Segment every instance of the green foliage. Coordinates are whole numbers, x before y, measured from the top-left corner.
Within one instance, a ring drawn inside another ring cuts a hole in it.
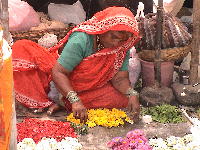
[[[71,125],[74,129],[76,133],[80,135],[84,135],[88,134],[88,126],[86,125],[78,125],[74,123],[71,123]]]
[[[197,114],[200,114],[200,108],[197,109]]]
[[[154,121],[162,123],[178,123],[183,122],[185,121],[182,115],[181,109],[180,111],[178,108],[178,107],[166,104],[163,105],[151,107],[147,107],[145,108],[143,107],[141,112],[143,116],[144,115],[151,115],[153,120]]]

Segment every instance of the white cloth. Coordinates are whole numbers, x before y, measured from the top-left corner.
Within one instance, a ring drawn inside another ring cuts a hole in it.
[[[166,12],[171,14],[175,16],[176,16],[178,12],[179,12],[183,5],[185,0],[163,0],[163,7],[165,11]],[[153,11],[154,13],[158,10],[156,10],[156,6],[158,5],[158,0],[153,0],[155,5],[153,7]]]

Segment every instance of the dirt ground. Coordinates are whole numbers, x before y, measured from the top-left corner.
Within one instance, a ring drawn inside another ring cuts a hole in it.
[[[112,139],[113,138],[119,136],[124,137],[128,131],[134,130],[135,129],[139,129],[143,130],[148,138],[160,137],[165,138],[172,135],[177,136],[183,136],[187,133],[189,133],[190,125],[191,125],[189,122],[176,124],[164,124],[153,122],[149,124],[146,124],[141,121],[140,120],[137,124],[133,124],[133,125],[129,124],[125,124],[125,126],[121,127],[114,127],[110,129],[103,127],[98,127],[90,128],[89,131],[87,135],[80,135],[79,137],[79,141],[83,146],[83,150],[108,150],[106,143]],[[18,106],[16,110],[17,110],[17,121],[20,122],[26,117],[37,118],[46,119],[50,119],[55,120],[64,121],[67,114],[64,110],[60,111],[56,113],[52,116],[50,117],[45,114],[45,113],[37,115],[31,113],[21,106],[20,107]]]

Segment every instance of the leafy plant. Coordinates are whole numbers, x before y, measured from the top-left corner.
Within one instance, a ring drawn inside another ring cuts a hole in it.
[[[197,114],[200,114],[200,108],[197,109]]]
[[[83,125],[72,123],[71,124],[71,125],[74,129],[77,134],[80,135],[84,135],[88,134],[88,129],[87,125]]]
[[[166,104],[161,105],[152,107],[143,107],[141,112],[143,116],[144,115],[151,115],[153,120],[154,121],[162,123],[178,123],[183,122],[185,121],[180,110],[179,111],[178,107]]]

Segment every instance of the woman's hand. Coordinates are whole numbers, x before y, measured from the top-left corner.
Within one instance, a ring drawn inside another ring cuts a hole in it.
[[[140,104],[137,96],[131,96],[129,99],[128,105],[128,109],[131,113],[133,116],[133,120],[136,122],[140,121],[139,120],[140,108]]]
[[[80,119],[82,123],[83,122],[86,122],[88,117],[86,108],[85,107],[82,103],[83,102],[79,101],[72,104],[72,110],[73,114],[76,119]]]

